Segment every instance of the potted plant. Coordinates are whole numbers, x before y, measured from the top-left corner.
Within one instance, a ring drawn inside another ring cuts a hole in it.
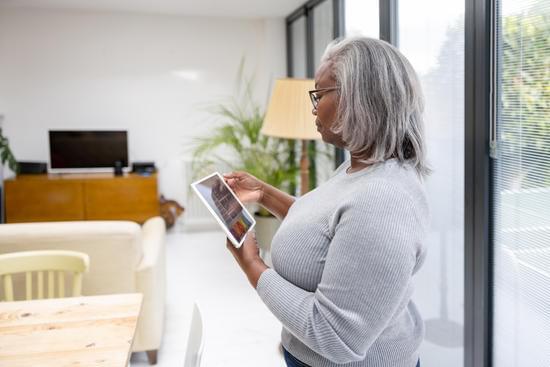
[[[0,115],[0,161],[3,166],[7,162],[9,167],[14,173],[18,173],[18,164],[9,146],[9,142],[8,138],[3,135],[2,124],[4,117],[3,115]],[[0,172],[0,176],[3,180],[2,172]]]
[[[3,135],[2,126],[3,117],[4,116],[0,115],[0,161],[1,165],[0,170],[0,222],[4,223],[4,198],[2,190],[3,190],[3,170],[4,164],[8,163],[8,167],[15,173],[18,173],[18,164],[9,146],[8,138]]]
[[[288,140],[268,137],[260,133],[263,123],[264,113],[252,98],[252,80],[244,80],[240,76],[236,96],[225,102],[218,103],[209,109],[211,113],[218,118],[219,124],[208,137],[197,138],[193,147],[193,173],[197,177],[210,173],[218,162],[224,163],[229,169],[245,171],[255,176],[259,179],[275,187],[288,191],[295,184],[298,171],[295,164],[288,164],[293,160],[294,152]],[[256,225],[256,235],[263,254],[268,256],[272,237],[279,225],[279,221],[264,208],[260,206],[255,213]],[[242,65],[238,75],[242,75]]]

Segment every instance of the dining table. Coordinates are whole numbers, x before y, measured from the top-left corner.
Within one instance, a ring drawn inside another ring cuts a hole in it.
[[[0,367],[35,367],[94,366],[127,367],[143,297],[139,292],[130,294],[120,294],[61,298],[8,302],[0,302]]]

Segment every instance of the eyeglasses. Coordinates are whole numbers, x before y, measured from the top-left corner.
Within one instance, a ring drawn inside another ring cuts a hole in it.
[[[330,87],[326,88],[323,88],[319,89],[311,90],[308,92],[314,109],[317,109],[320,100],[323,94],[320,94],[320,92],[327,92],[339,89],[338,87]]]

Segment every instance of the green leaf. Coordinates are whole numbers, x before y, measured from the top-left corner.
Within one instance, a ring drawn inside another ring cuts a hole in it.
[[[237,83],[235,96],[227,100],[209,104],[207,111],[213,115],[218,121],[216,127],[210,135],[201,137],[194,140],[192,150],[194,176],[206,167],[222,163],[234,170],[244,170],[252,174],[261,180],[279,188],[286,186],[291,187],[291,183],[295,183],[298,171],[295,164],[289,164],[290,159],[294,159],[293,145],[285,143],[288,141],[268,137],[261,134],[264,117],[264,113],[254,100],[253,79],[244,77],[244,60],[242,60],[237,75]]]
[[[10,169],[16,173],[18,173],[18,164],[9,146],[9,140],[4,136],[1,127],[0,129],[0,160],[2,165],[7,162]]]

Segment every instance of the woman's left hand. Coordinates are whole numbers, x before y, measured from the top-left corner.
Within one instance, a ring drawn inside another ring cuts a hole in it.
[[[259,254],[259,250],[254,232],[249,232],[240,248],[235,248],[228,238],[226,242],[226,246],[235,258],[243,271],[247,276],[249,281],[255,289],[258,281],[263,271],[268,270],[268,266],[264,263]]]

